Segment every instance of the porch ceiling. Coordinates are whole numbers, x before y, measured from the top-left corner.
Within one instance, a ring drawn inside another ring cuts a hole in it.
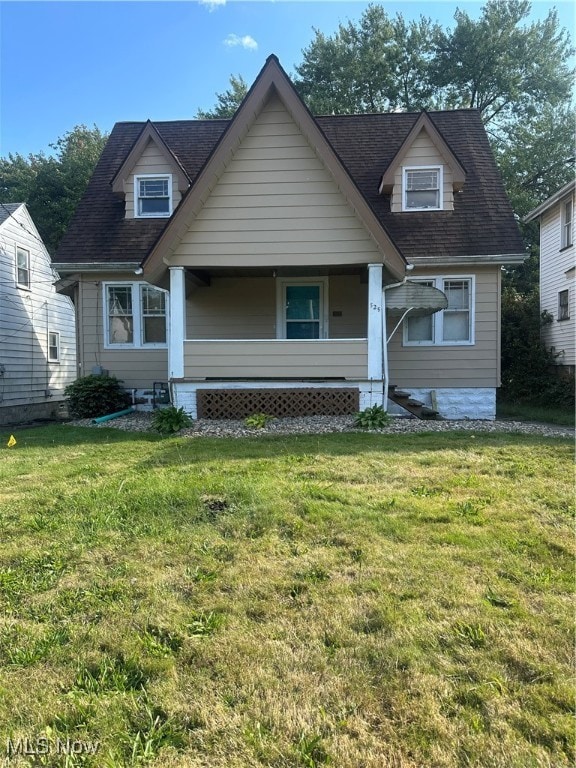
[[[355,276],[359,275],[363,283],[368,283],[368,271],[365,265],[352,264],[350,265],[292,266],[266,267],[220,267],[198,270],[186,268],[186,275],[195,282],[208,282],[211,278],[234,277],[251,277],[284,278],[338,276],[343,275]],[[393,282],[396,278],[389,274],[384,265],[384,283]]]

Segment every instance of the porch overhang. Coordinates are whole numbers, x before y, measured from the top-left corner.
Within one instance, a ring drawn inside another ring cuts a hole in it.
[[[440,290],[432,286],[410,281],[406,281],[386,288],[386,307],[387,315],[391,318],[400,318],[409,311],[411,317],[430,315],[447,308],[448,300],[445,294]]]

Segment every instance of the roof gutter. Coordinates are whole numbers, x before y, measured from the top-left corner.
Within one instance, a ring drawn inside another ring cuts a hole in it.
[[[132,261],[128,262],[52,262],[53,268],[60,274],[65,274],[79,272],[104,272],[108,271],[112,272],[116,271],[121,272],[135,272],[140,266],[141,261]]]
[[[550,197],[526,215],[522,220],[524,223],[528,223],[537,218],[558,202],[572,190],[574,189],[576,181],[572,180]]]
[[[439,256],[435,257],[425,256],[415,256],[410,259],[411,263],[418,267],[431,266],[477,266],[494,264],[511,266],[522,264],[528,257],[528,252],[523,253],[486,255],[462,256]]]

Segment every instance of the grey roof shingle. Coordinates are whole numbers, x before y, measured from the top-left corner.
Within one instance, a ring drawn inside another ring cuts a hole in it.
[[[16,211],[23,203],[0,203],[0,225],[2,225],[9,217],[13,215]]]
[[[524,247],[478,112],[473,109],[429,113],[430,118],[466,171],[466,180],[463,190],[455,195],[454,212],[391,213],[389,197],[378,193],[380,180],[420,113],[403,113],[317,117],[316,121],[382,225],[406,259],[426,257],[521,254]],[[100,262],[141,262],[168,223],[166,219],[125,219],[124,201],[112,193],[111,182],[146,123],[140,122],[122,122],[115,125],[90,182],[54,258],[57,263]],[[228,120],[162,121],[153,124],[193,181],[207,161],[229,124]]]

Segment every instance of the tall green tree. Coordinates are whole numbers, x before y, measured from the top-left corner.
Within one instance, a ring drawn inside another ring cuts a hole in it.
[[[472,20],[465,11],[457,10],[455,16],[456,26],[451,30],[440,32],[435,39],[435,53],[430,70],[430,78],[442,94],[441,98],[444,108],[477,108],[481,113],[485,123],[492,132],[510,120],[514,122],[534,117],[544,104],[557,107],[570,100],[572,92],[572,72],[569,66],[569,58],[574,53],[568,32],[560,28],[556,9],[550,10],[545,20],[526,24],[532,6],[528,0],[488,0],[478,20]]]
[[[0,202],[25,202],[44,242],[50,253],[54,253],[93,172],[108,137],[95,126],[91,129],[81,124],[66,133],[51,145],[55,155],[31,154],[26,157],[19,154],[9,154],[7,158],[0,158]]]
[[[424,17],[417,21],[406,23],[400,14],[391,19],[381,5],[370,5],[357,23],[340,24],[335,35],[327,36],[316,28],[314,40],[303,52],[303,62],[296,67],[295,85],[314,114],[381,112],[399,109],[408,110],[420,109],[432,105],[434,87],[427,74],[433,51],[433,42],[441,32],[441,28]]]
[[[222,93],[216,94],[217,100],[216,106],[211,110],[206,110],[199,109],[196,115],[197,119],[207,119],[232,118],[248,91],[248,85],[240,74],[237,76],[231,75],[229,80],[230,82],[230,88],[226,91]]]

